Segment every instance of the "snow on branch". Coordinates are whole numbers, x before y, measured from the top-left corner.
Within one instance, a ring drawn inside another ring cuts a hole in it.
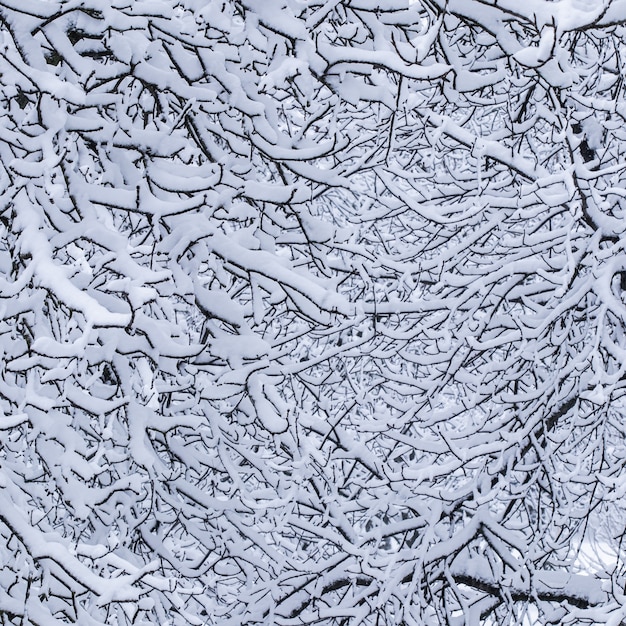
[[[515,1],[138,0],[134,2],[0,0],[0,622],[53,624],[210,624],[355,625],[619,623],[624,615],[626,316],[624,68],[624,2]]]

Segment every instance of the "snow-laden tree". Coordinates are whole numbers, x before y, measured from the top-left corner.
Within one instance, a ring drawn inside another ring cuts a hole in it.
[[[622,541],[625,526],[626,253],[625,4],[623,0],[187,0],[0,0],[0,350],[0,617],[3,624],[210,624],[353,625],[619,623],[626,614]]]

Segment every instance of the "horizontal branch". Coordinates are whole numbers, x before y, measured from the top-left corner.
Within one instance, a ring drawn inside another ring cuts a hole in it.
[[[451,568],[452,575],[458,583],[464,584],[494,596],[501,596],[503,591],[507,592],[514,601],[528,601],[537,600],[547,602],[565,602],[579,608],[586,608],[608,603],[608,595],[602,588],[602,580],[591,576],[580,574],[573,574],[563,571],[536,570],[529,574],[526,581],[519,571],[501,579],[496,579],[491,573],[491,566],[485,558],[474,557],[467,560],[461,565],[456,565]]]

